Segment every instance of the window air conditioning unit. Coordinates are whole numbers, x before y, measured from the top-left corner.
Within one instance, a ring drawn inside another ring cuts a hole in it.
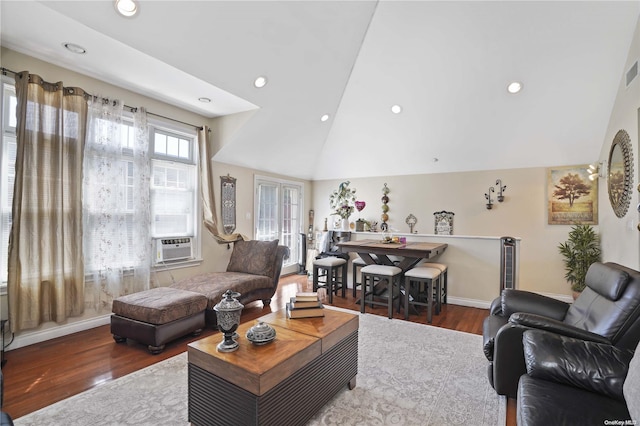
[[[156,263],[161,263],[167,261],[174,261],[178,260],[189,259],[193,257],[192,252],[192,237],[177,237],[175,238],[166,238],[156,239]]]

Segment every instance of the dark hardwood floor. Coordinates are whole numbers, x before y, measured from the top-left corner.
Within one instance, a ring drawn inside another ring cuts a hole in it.
[[[198,337],[189,336],[167,344],[166,349],[159,355],[150,355],[145,346],[129,340],[126,344],[116,344],[109,331],[109,325],[96,328],[10,351],[6,353],[7,362],[2,370],[4,377],[4,410],[15,419],[53,403],[176,355],[185,351],[188,343],[218,332],[208,328]],[[261,302],[254,302],[244,307],[241,322],[250,321],[275,310],[283,308],[286,302],[299,291],[311,291],[311,284],[304,275],[290,275],[281,279],[278,290],[269,307],[264,308]],[[482,321],[489,311],[482,309],[464,307],[450,304],[444,306],[440,315],[434,315],[432,325],[482,335]],[[345,298],[333,297],[334,306],[356,310],[360,310],[349,289]],[[507,426],[515,425],[515,403],[510,399],[507,411]],[[386,307],[367,308],[367,312],[386,316]],[[411,322],[426,323],[426,314],[409,316]],[[404,314],[394,314],[398,318],[404,319]],[[329,303],[325,296],[323,303]]]

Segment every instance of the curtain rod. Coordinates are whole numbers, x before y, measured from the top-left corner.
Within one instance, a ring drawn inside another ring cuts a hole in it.
[[[158,114],[148,111],[147,110],[147,114],[157,117],[169,120],[189,126],[193,127],[197,130],[203,130],[203,126],[196,125],[175,119]],[[1,74],[6,76],[9,73],[14,75],[19,74],[12,70],[2,67],[0,69]],[[124,104],[124,107],[129,109],[132,112],[136,112],[138,108],[129,106]],[[87,96],[92,97],[98,99],[99,97],[92,95],[87,93]],[[100,98],[100,99],[109,101],[105,98],[104,98]]]

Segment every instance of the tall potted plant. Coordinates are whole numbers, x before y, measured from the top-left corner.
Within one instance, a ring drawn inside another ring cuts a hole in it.
[[[558,246],[560,252],[564,259],[566,273],[565,278],[570,284],[575,297],[585,289],[585,278],[590,265],[601,260],[601,252],[599,236],[595,231],[592,226],[588,225],[577,224],[572,227],[568,235],[568,240]]]

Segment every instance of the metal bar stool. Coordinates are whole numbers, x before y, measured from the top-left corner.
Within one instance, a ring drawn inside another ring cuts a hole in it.
[[[342,258],[334,257],[326,257],[314,260],[313,265],[313,291],[316,292],[320,288],[326,288],[330,304],[333,303],[333,293],[337,291],[340,284],[342,297],[344,298],[347,285],[347,260]],[[324,277],[324,281],[319,280]]]
[[[441,293],[441,273],[439,269],[425,266],[419,266],[405,272],[405,282],[404,286],[405,290],[405,298],[404,302],[405,316],[405,320],[409,320],[409,309],[410,305],[427,306],[427,319],[428,323],[432,323],[432,306],[434,303],[434,282],[436,290],[436,313],[439,314],[440,310],[440,300],[439,296]],[[417,284],[417,291],[412,291],[412,284]],[[409,300],[411,296],[414,300]],[[426,295],[426,301],[423,299]]]
[[[362,287],[360,305],[361,314],[365,312],[365,304],[387,306],[388,308],[388,318],[392,318],[393,314],[394,289],[399,297],[400,291],[400,278],[402,275],[402,269],[395,266],[381,265],[366,265],[361,269],[362,277]],[[384,280],[388,282],[387,289],[387,297],[385,302],[375,300],[375,293],[374,288],[377,283]],[[370,295],[370,301],[366,298]]]
[[[425,262],[420,266],[435,268],[439,269],[441,273],[442,277],[441,276],[442,283],[441,287],[442,287],[440,298],[441,303],[447,304],[447,283],[448,269],[447,265],[441,263],[431,262]]]

